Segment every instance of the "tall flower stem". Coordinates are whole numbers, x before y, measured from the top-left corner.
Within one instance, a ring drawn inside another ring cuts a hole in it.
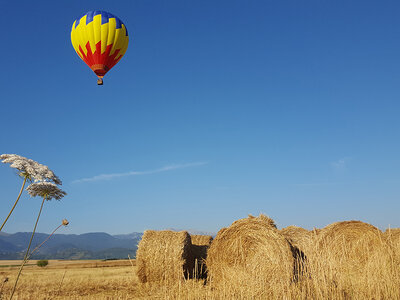
[[[29,260],[30,258],[34,253],[36,251],[48,240],[49,240],[52,235],[62,226],[64,225],[62,224],[60,224],[44,241],[34,249],[32,251],[28,256],[26,260]]]
[[[24,180],[20,191],[16,201],[15,202],[13,206],[8,215],[3,223],[0,228],[0,233],[1,231],[11,215],[19,200],[22,193],[28,176],[26,174],[24,177]]]
[[[24,259],[21,264],[16,280],[10,297],[10,300],[12,299],[15,292],[18,281],[23,268],[26,262],[29,255],[29,252],[32,242],[36,229],[38,223],[42,210],[44,203],[44,202],[46,199],[47,195],[44,195],[43,199],[38,216],[32,233],[28,247],[26,251]]]

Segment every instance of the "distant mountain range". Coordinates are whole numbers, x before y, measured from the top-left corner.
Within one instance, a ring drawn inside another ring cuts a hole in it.
[[[106,233],[101,232],[97,233],[89,233],[77,235],[73,234],[56,234],[51,237],[33,254],[32,259],[113,259],[128,258],[128,254],[133,259],[136,254],[137,246],[142,237],[142,233],[136,233],[116,235],[110,235]],[[20,232],[13,234],[2,233],[0,235],[0,259],[22,259],[30,239],[31,232]],[[31,250],[48,238],[49,234],[36,233],[32,245]]]
[[[124,234],[112,235],[102,232],[88,233],[78,235],[74,234],[54,234],[32,255],[32,259],[125,259],[129,257],[135,258],[138,244],[142,237],[143,233],[134,232],[129,234]],[[11,234],[0,232],[0,259],[23,259],[28,244],[32,233],[30,232],[20,232]],[[36,233],[32,244],[31,251],[49,237],[49,234],[40,233]],[[204,232],[190,229],[186,230],[191,234],[210,235],[215,236],[215,233]],[[168,228],[168,230],[176,231],[180,231],[185,229]]]

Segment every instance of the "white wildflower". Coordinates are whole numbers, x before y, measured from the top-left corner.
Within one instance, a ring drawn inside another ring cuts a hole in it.
[[[39,163],[33,160],[14,154],[0,154],[0,159],[4,163],[9,163],[11,167],[16,169],[20,171],[22,176],[27,176],[27,178],[36,182],[41,181],[50,181],[56,184],[61,185],[62,183],[60,179],[46,166]]]
[[[48,200],[54,199],[59,200],[66,195],[66,192],[62,191],[61,189],[57,187],[57,185],[51,182],[36,182],[38,183],[33,183],[29,185],[26,189],[31,197],[34,197],[39,196],[44,198]]]

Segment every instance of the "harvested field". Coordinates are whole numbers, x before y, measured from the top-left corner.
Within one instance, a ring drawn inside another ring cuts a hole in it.
[[[82,261],[76,260],[71,261],[55,260],[49,260],[49,265],[43,268],[34,265],[35,261],[30,262],[32,265],[25,267],[21,276],[14,299],[40,300],[43,299],[108,299],[122,299],[132,293],[137,294],[138,281],[134,269],[128,260],[103,261],[99,260]],[[9,295],[19,267],[4,267],[0,269],[0,287],[4,297],[0,299],[8,299],[7,295]],[[4,265],[18,265],[19,261],[0,261]],[[9,280],[4,283],[6,276]]]
[[[91,300],[120,299],[149,299],[192,300],[271,299],[260,293],[255,292],[261,287],[250,289],[248,285],[239,287],[234,291],[229,289],[230,284],[222,285],[220,289],[213,289],[210,284],[204,285],[204,281],[192,280],[187,280],[173,283],[169,282],[160,282],[149,285],[140,283],[136,273],[137,266],[114,266],[101,267],[102,261],[91,261],[93,267],[97,263],[97,267],[89,268],[86,261],[81,264],[79,261],[50,261],[48,266],[44,268],[30,266],[24,269],[17,290],[15,299],[38,300],[50,299],[63,300],[87,299]],[[365,285],[353,290],[352,293],[345,294],[338,286],[333,283],[326,282],[322,284],[324,278],[312,277],[292,284],[287,288],[275,287],[276,298],[285,299],[361,299],[400,299],[400,292],[398,288],[400,283],[399,268],[394,268],[397,273],[392,277],[386,277],[387,281],[379,281],[380,298],[376,297],[377,293],[373,292]],[[5,267],[0,270],[0,290],[3,295],[2,299],[8,299],[18,267]],[[372,278],[379,265],[377,265],[367,271]],[[8,261],[8,262],[15,266],[18,262]],[[8,282],[2,283],[5,277],[9,278]]]
[[[95,268],[112,267],[121,266],[119,267],[127,266],[131,266],[131,263],[136,264],[136,261],[134,260],[131,262],[127,259],[128,260],[49,260],[48,259],[49,263],[46,267],[46,269],[61,269],[76,268],[77,264],[81,268]],[[22,260],[0,260],[0,266],[0,270],[3,270],[1,268],[14,267],[20,266]],[[24,269],[31,267],[31,266],[36,267],[36,262],[39,260],[29,260],[29,262],[25,265]]]
[[[219,238],[220,244],[225,246],[233,260],[231,268],[225,267],[220,270],[231,273],[218,273],[224,277],[216,282],[211,278],[206,281],[202,280],[165,277],[157,281],[143,284],[139,279],[135,260],[112,260],[108,261],[92,260],[79,261],[49,260],[49,265],[42,268],[35,265],[35,261],[30,261],[22,273],[14,299],[40,300],[49,299],[94,299],[98,300],[113,299],[166,299],[177,300],[266,299],[340,299],[400,299],[400,269],[395,259],[387,260],[387,255],[393,248],[382,233],[373,226],[360,222],[342,222],[331,224],[319,232],[317,242],[310,246],[310,254],[307,260],[308,266],[297,280],[291,280],[278,268],[282,261],[282,257],[269,255],[268,259],[275,259],[278,266],[274,269],[269,271],[270,277],[265,276],[265,267],[256,267],[266,254],[253,250],[260,249],[275,250],[273,246],[264,248],[265,239],[271,240],[275,238],[282,241],[269,231],[279,233],[264,216],[235,221],[231,226],[220,231],[211,248]],[[8,299],[18,269],[19,261],[0,261],[0,299]],[[250,251],[241,250],[232,256],[233,251],[228,246],[233,243],[223,244],[231,240],[234,232],[241,242],[235,245],[246,245],[250,247]],[[355,270],[345,271],[353,265],[352,260],[345,262],[355,250],[364,265]],[[246,224],[247,232],[237,229],[238,223],[240,228]],[[369,245],[380,249],[376,254]],[[366,254],[360,250],[365,248],[371,251]],[[246,260],[244,255],[250,255],[250,259]],[[244,261],[248,262],[249,266],[243,266]],[[383,235],[383,244],[379,241]],[[266,237],[262,231],[268,232]],[[254,259],[256,253],[258,259]]]

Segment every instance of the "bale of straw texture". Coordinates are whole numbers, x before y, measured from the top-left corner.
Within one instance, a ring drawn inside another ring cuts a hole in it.
[[[213,239],[213,237],[208,235],[191,235],[191,241],[193,245],[206,245],[210,246]]]
[[[259,289],[264,290],[267,286],[271,286],[282,283],[289,284],[293,277],[294,265],[294,259],[291,245],[288,241],[276,228],[274,221],[268,217],[262,214],[258,217],[249,216],[248,218],[235,221],[230,227],[221,229],[211,244],[206,262],[211,284],[216,288],[222,288],[232,290],[244,287],[255,290]]]
[[[385,238],[391,242],[392,243],[400,243],[400,228],[388,228],[384,233]]]
[[[347,260],[346,264],[357,266],[362,265],[367,260],[369,256],[379,248],[385,248],[386,246],[385,240],[381,231],[372,225],[359,221],[345,221],[333,223],[327,226],[320,232],[317,244],[318,249],[331,255],[339,260]]]
[[[388,228],[384,233],[384,235],[388,243],[393,249],[395,253],[399,264],[400,264],[400,228]]]
[[[310,231],[306,229],[296,226],[292,225],[284,228],[280,230],[280,233],[289,240],[292,245],[296,247],[301,251],[306,254],[307,250],[312,242],[313,232]]]
[[[373,289],[375,284],[378,284],[380,278],[387,278],[387,271],[391,269],[393,253],[388,246],[382,233],[379,229],[369,224],[359,221],[344,221],[331,224],[322,229],[315,244],[313,253],[308,253],[308,261],[313,266],[309,266],[315,274],[319,275],[314,278],[321,278],[330,279],[337,286],[341,286],[346,292],[353,291],[363,284],[369,286]]]
[[[143,235],[142,239],[139,244],[136,257],[137,273],[140,282],[161,282],[165,283],[172,282],[176,282],[188,277],[193,269],[193,258],[191,252],[191,238],[187,231],[174,232],[168,230],[162,231],[146,230]]]
[[[308,252],[310,252],[313,246],[313,242],[317,234],[317,230],[310,231],[300,227],[292,225],[287,227],[280,230],[280,232],[291,244],[296,255],[296,262],[295,271],[296,279],[298,279],[300,275],[305,275],[307,272],[307,258]]]
[[[204,235],[191,235],[192,247],[192,253],[195,265],[194,276],[199,279],[206,279],[207,277],[207,271],[205,261],[207,257],[207,253],[210,246],[212,242],[213,238],[212,236]]]

